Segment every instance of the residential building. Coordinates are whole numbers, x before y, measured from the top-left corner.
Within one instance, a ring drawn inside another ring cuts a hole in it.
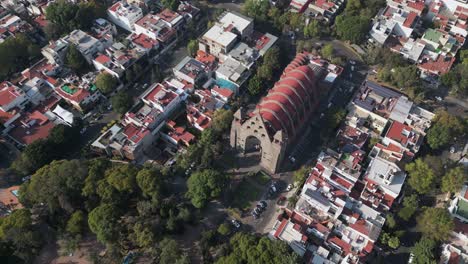
[[[75,45],[80,52],[89,64],[91,64],[94,57],[98,52],[103,52],[109,43],[106,42],[105,44],[101,41],[80,30],[74,30],[67,35],[64,39],[67,43]]]
[[[309,2],[307,10],[313,12],[311,13],[319,14],[324,17],[327,21],[332,21],[340,11],[344,8],[345,4],[346,1],[342,0],[313,0]],[[296,0],[292,2],[296,3]]]
[[[210,73],[207,66],[201,62],[197,60],[190,57],[186,56],[173,68],[173,72],[176,77],[180,79],[188,82],[194,84],[200,84],[201,81],[205,80],[209,77]]]
[[[119,42],[115,43],[111,46],[94,58],[92,62],[95,67],[99,72],[103,70],[116,77],[117,78],[121,78],[126,70],[136,63],[146,52],[139,50],[132,47],[128,47]]]
[[[93,23],[92,27],[91,28],[92,34],[95,38],[99,39],[108,37],[113,39],[113,35],[114,37],[117,33],[117,30],[114,24],[103,18],[97,18]]]
[[[238,35],[232,32],[233,28],[224,28],[221,26],[216,24],[208,30],[199,40],[199,49],[203,51],[213,55],[221,60],[224,60],[221,58],[223,54],[226,54],[234,47],[238,40]]]
[[[118,1],[110,7],[107,11],[108,17],[111,22],[124,29],[131,32],[135,29],[134,25],[137,21],[143,17],[142,9],[138,6],[127,2],[128,1]]]
[[[464,185],[461,190],[456,196],[450,203],[450,205],[448,209],[452,216],[457,219],[464,224],[468,224],[468,185]]]
[[[14,108],[18,108],[23,109],[28,102],[29,102],[28,98],[26,94],[23,90],[18,87],[7,81],[3,81],[5,82],[0,83],[0,110],[6,112],[7,112]]]
[[[18,185],[16,186],[12,186],[8,188],[6,188],[0,189],[0,217],[4,217],[10,214],[14,210],[23,208],[22,204],[20,203],[18,199],[20,186]]]
[[[93,83],[97,74],[91,73],[88,74],[81,77],[81,78],[75,75],[70,75],[58,82],[54,89],[55,92],[68,103],[78,110],[83,112],[89,109],[101,98],[101,94]]]
[[[4,42],[7,38],[12,37],[20,33],[25,33],[29,32],[33,30],[33,27],[28,23],[17,16],[16,15],[8,14],[0,19],[0,42]]]
[[[174,42],[177,38],[177,28],[172,26],[179,26],[183,21],[180,15],[176,18],[172,18],[172,19],[168,21],[176,21],[174,25],[170,22],[168,22],[161,18],[162,17],[169,19],[169,17],[164,16],[157,14],[152,14],[150,13],[138,20],[135,24],[135,34],[143,34],[147,36],[152,39],[159,41],[163,45],[168,46]]]

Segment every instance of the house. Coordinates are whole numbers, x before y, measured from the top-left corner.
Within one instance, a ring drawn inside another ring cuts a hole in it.
[[[20,186],[18,185],[16,186],[12,186],[8,188],[4,188],[0,189],[0,217],[3,217],[8,215],[14,210],[23,208],[22,204],[20,203],[18,199]]]
[[[208,70],[206,65],[199,61],[190,57],[186,56],[173,68],[173,72],[176,77],[180,79],[188,82],[194,84],[199,84],[202,80],[207,78],[209,74]]]
[[[338,13],[342,10],[345,5],[345,1],[343,0],[313,0],[309,2],[308,6],[308,10],[313,12],[314,13],[322,15],[327,21],[330,21],[334,19]]]
[[[103,18],[97,18],[93,23],[93,24],[91,28],[92,34],[95,38],[99,39],[107,37],[113,38],[117,33],[117,30],[114,24]]]
[[[80,52],[89,64],[91,64],[94,57],[98,52],[103,52],[106,47],[112,43],[105,43],[105,44],[101,41],[80,30],[74,30],[67,35],[64,39],[67,43],[75,45]]]
[[[18,108],[23,109],[29,101],[28,97],[24,91],[18,87],[7,81],[3,81],[5,82],[0,83],[0,110],[6,112],[10,111],[14,108]]]
[[[178,147],[180,146],[187,147],[191,145],[195,140],[195,136],[182,127],[177,127],[173,125],[176,124],[172,121],[168,121],[168,131],[164,132],[161,133],[163,139],[164,139],[168,142]]]
[[[179,6],[177,10],[177,12],[183,16],[186,21],[189,21],[193,19],[197,19],[199,17],[200,13],[200,9],[198,8],[186,1],[181,1]]]
[[[17,16],[16,15],[8,14],[0,19],[0,42],[4,42],[7,38],[12,37],[20,33],[25,33],[29,32],[33,30],[33,27],[28,23]]]
[[[138,6],[127,2],[128,1],[118,1],[109,8],[107,10],[108,17],[111,22],[124,29],[131,32],[135,29],[134,25],[137,21],[143,17],[143,13],[142,9]]]
[[[97,88],[94,84],[95,74],[90,73],[81,77],[81,78],[75,75],[70,75],[63,79],[55,86],[54,90],[56,93],[58,95],[75,108],[80,111],[84,111],[89,109],[91,107],[101,98],[101,94]]]
[[[103,71],[103,70],[117,78],[121,78],[126,70],[136,63],[140,58],[144,56],[145,52],[134,48],[130,46],[128,47],[119,42],[114,44],[97,55],[92,61],[93,64],[98,71]]]
[[[168,46],[174,42],[177,38],[177,30],[171,27],[171,24],[166,22],[158,17],[158,16],[150,13],[138,20],[135,24],[135,31],[134,29],[135,34],[143,34],[147,36],[152,39],[159,41],[162,45]]]
[[[161,46],[158,40],[156,39],[151,38],[144,34],[138,34],[132,33],[126,38],[128,39],[132,42],[135,48],[146,54],[150,54],[150,52],[155,51],[157,51]]]
[[[450,205],[448,209],[451,215],[465,225],[468,224],[468,185],[464,185],[461,190],[456,196],[450,203]]]
[[[379,210],[389,210],[393,203],[400,193],[406,178],[406,173],[399,168],[396,164],[386,159],[381,155],[376,155],[371,161],[364,175],[365,187],[361,194],[361,200],[368,205]]]
[[[169,116],[178,109],[185,97],[182,91],[173,86],[166,82],[154,84],[146,91],[141,95],[141,100],[146,104],[164,113],[167,118]]]
[[[64,39],[59,39],[55,41],[52,41],[47,45],[40,50],[42,54],[47,60],[50,64],[54,64],[63,65],[64,63],[65,56],[67,52],[69,43]]]
[[[234,47],[238,40],[238,35],[232,32],[233,28],[224,28],[221,26],[216,24],[208,30],[199,40],[199,49],[214,56],[218,58],[222,61],[223,54],[226,54]]]

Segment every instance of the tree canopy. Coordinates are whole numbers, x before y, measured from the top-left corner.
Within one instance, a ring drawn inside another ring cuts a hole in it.
[[[191,199],[192,203],[195,207],[200,208],[204,207],[207,202],[217,197],[221,194],[224,187],[227,179],[225,175],[215,170],[207,169],[197,172],[193,173],[189,178],[187,182],[188,189],[187,193],[187,197]]]
[[[295,253],[291,249],[286,243],[277,240],[273,241],[265,237],[258,238],[252,235],[243,233],[236,233],[230,240],[230,253],[226,256],[221,257],[216,263],[218,264],[241,263],[251,264],[258,263],[287,264],[300,263],[300,257]]]
[[[459,192],[468,178],[466,174],[463,166],[457,166],[449,171],[443,176],[442,181],[442,191],[445,192],[449,192],[454,193]]]
[[[430,238],[424,237],[422,239],[415,244],[411,251],[414,254],[413,263],[418,264],[435,264],[436,262],[434,251],[436,247],[436,242]]]
[[[66,53],[64,62],[67,67],[71,68],[74,72],[79,73],[83,73],[87,70],[89,65],[88,64],[86,60],[76,46],[72,44],[70,44]]]
[[[32,43],[24,34],[18,34],[14,37],[8,38],[0,44],[0,82],[10,77],[15,73],[22,70],[30,65],[34,57],[38,56],[40,54],[40,50],[38,46]]]
[[[180,1],[178,0],[162,0],[161,3],[164,7],[169,9],[173,11],[177,11],[178,7],[180,3]]]
[[[437,241],[442,241],[448,238],[450,234],[454,227],[454,223],[452,218],[449,213],[445,208],[436,208],[432,207],[430,208],[426,208],[420,217],[418,217],[418,226],[424,236],[428,237]]]
[[[49,35],[50,38],[56,38],[63,34],[66,34],[76,29],[89,30],[91,27],[94,20],[103,15],[103,7],[102,7],[94,1],[84,2],[77,4],[63,0],[59,0],[48,5],[46,9],[46,18],[54,27],[56,32],[53,36]]]
[[[432,149],[439,149],[443,148],[447,146],[457,137],[464,135],[466,132],[466,125],[461,118],[451,115],[446,111],[438,111],[435,116],[433,120],[433,124],[429,130],[426,137],[429,145]]]
[[[159,243],[161,252],[160,253],[159,258],[159,262],[157,263],[164,264],[188,264],[189,260],[187,255],[182,253],[178,244],[175,240],[166,238]]]
[[[129,94],[123,91],[120,91],[112,97],[111,98],[111,102],[116,112],[120,114],[125,114],[133,104],[133,100]]]
[[[82,200],[81,192],[87,173],[87,166],[78,160],[60,160],[54,161],[38,170],[33,176],[30,181],[23,184],[20,193],[20,198],[21,202],[27,205],[39,204],[43,203],[49,208],[51,212],[58,212],[62,210],[72,213],[75,208],[80,208]]]
[[[95,208],[89,213],[88,222],[91,231],[97,235],[98,240],[104,243],[110,242],[117,237],[117,221],[118,215],[117,213],[118,209],[114,206],[110,204],[102,204]]]
[[[402,219],[406,221],[408,221],[414,214],[417,210],[419,206],[418,198],[416,194],[411,194],[413,195],[407,196],[405,197],[403,201],[403,208],[401,208],[398,212],[398,216]]]
[[[194,57],[195,57],[196,53],[198,49],[198,41],[195,39],[193,39],[189,41],[187,45],[187,49],[189,56]]]
[[[233,118],[233,114],[232,110],[220,109],[219,109],[214,112],[212,122],[212,128],[217,131],[222,132],[223,132],[230,128]]]
[[[105,72],[101,72],[96,78],[96,86],[103,94],[107,94],[113,91],[117,84],[117,78],[116,78],[110,74]]]
[[[435,183],[435,176],[431,168],[420,158],[411,163],[407,164],[405,168],[409,175],[408,183],[416,191],[421,194],[425,194],[431,191],[434,183]]]

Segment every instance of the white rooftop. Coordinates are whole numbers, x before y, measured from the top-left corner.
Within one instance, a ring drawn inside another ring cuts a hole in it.
[[[385,190],[385,192],[393,197],[397,197],[401,190],[407,174],[400,170],[400,168],[396,164],[379,157],[375,157],[371,162],[366,173],[368,178],[376,183]]]
[[[252,19],[241,15],[230,12],[227,12],[219,21],[224,27],[228,27],[229,25],[233,25],[236,29],[240,31],[244,31],[253,21]]]
[[[225,47],[232,43],[232,42],[236,41],[237,37],[237,35],[231,32],[223,30],[225,29],[219,25],[215,25],[207,31],[204,35],[203,38],[205,38],[215,42]]]

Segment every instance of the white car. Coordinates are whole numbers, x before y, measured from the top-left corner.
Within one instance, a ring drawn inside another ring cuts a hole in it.
[[[293,189],[294,188],[293,184],[289,184],[286,189],[286,191],[289,191]]]
[[[232,220],[231,221],[231,222],[235,228],[236,227],[238,229],[239,229],[241,225],[240,222],[234,219]]]
[[[414,254],[412,253],[410,253],[410,258],[409,256],[408,264],[411,264],[412,263],[414,258]]]

